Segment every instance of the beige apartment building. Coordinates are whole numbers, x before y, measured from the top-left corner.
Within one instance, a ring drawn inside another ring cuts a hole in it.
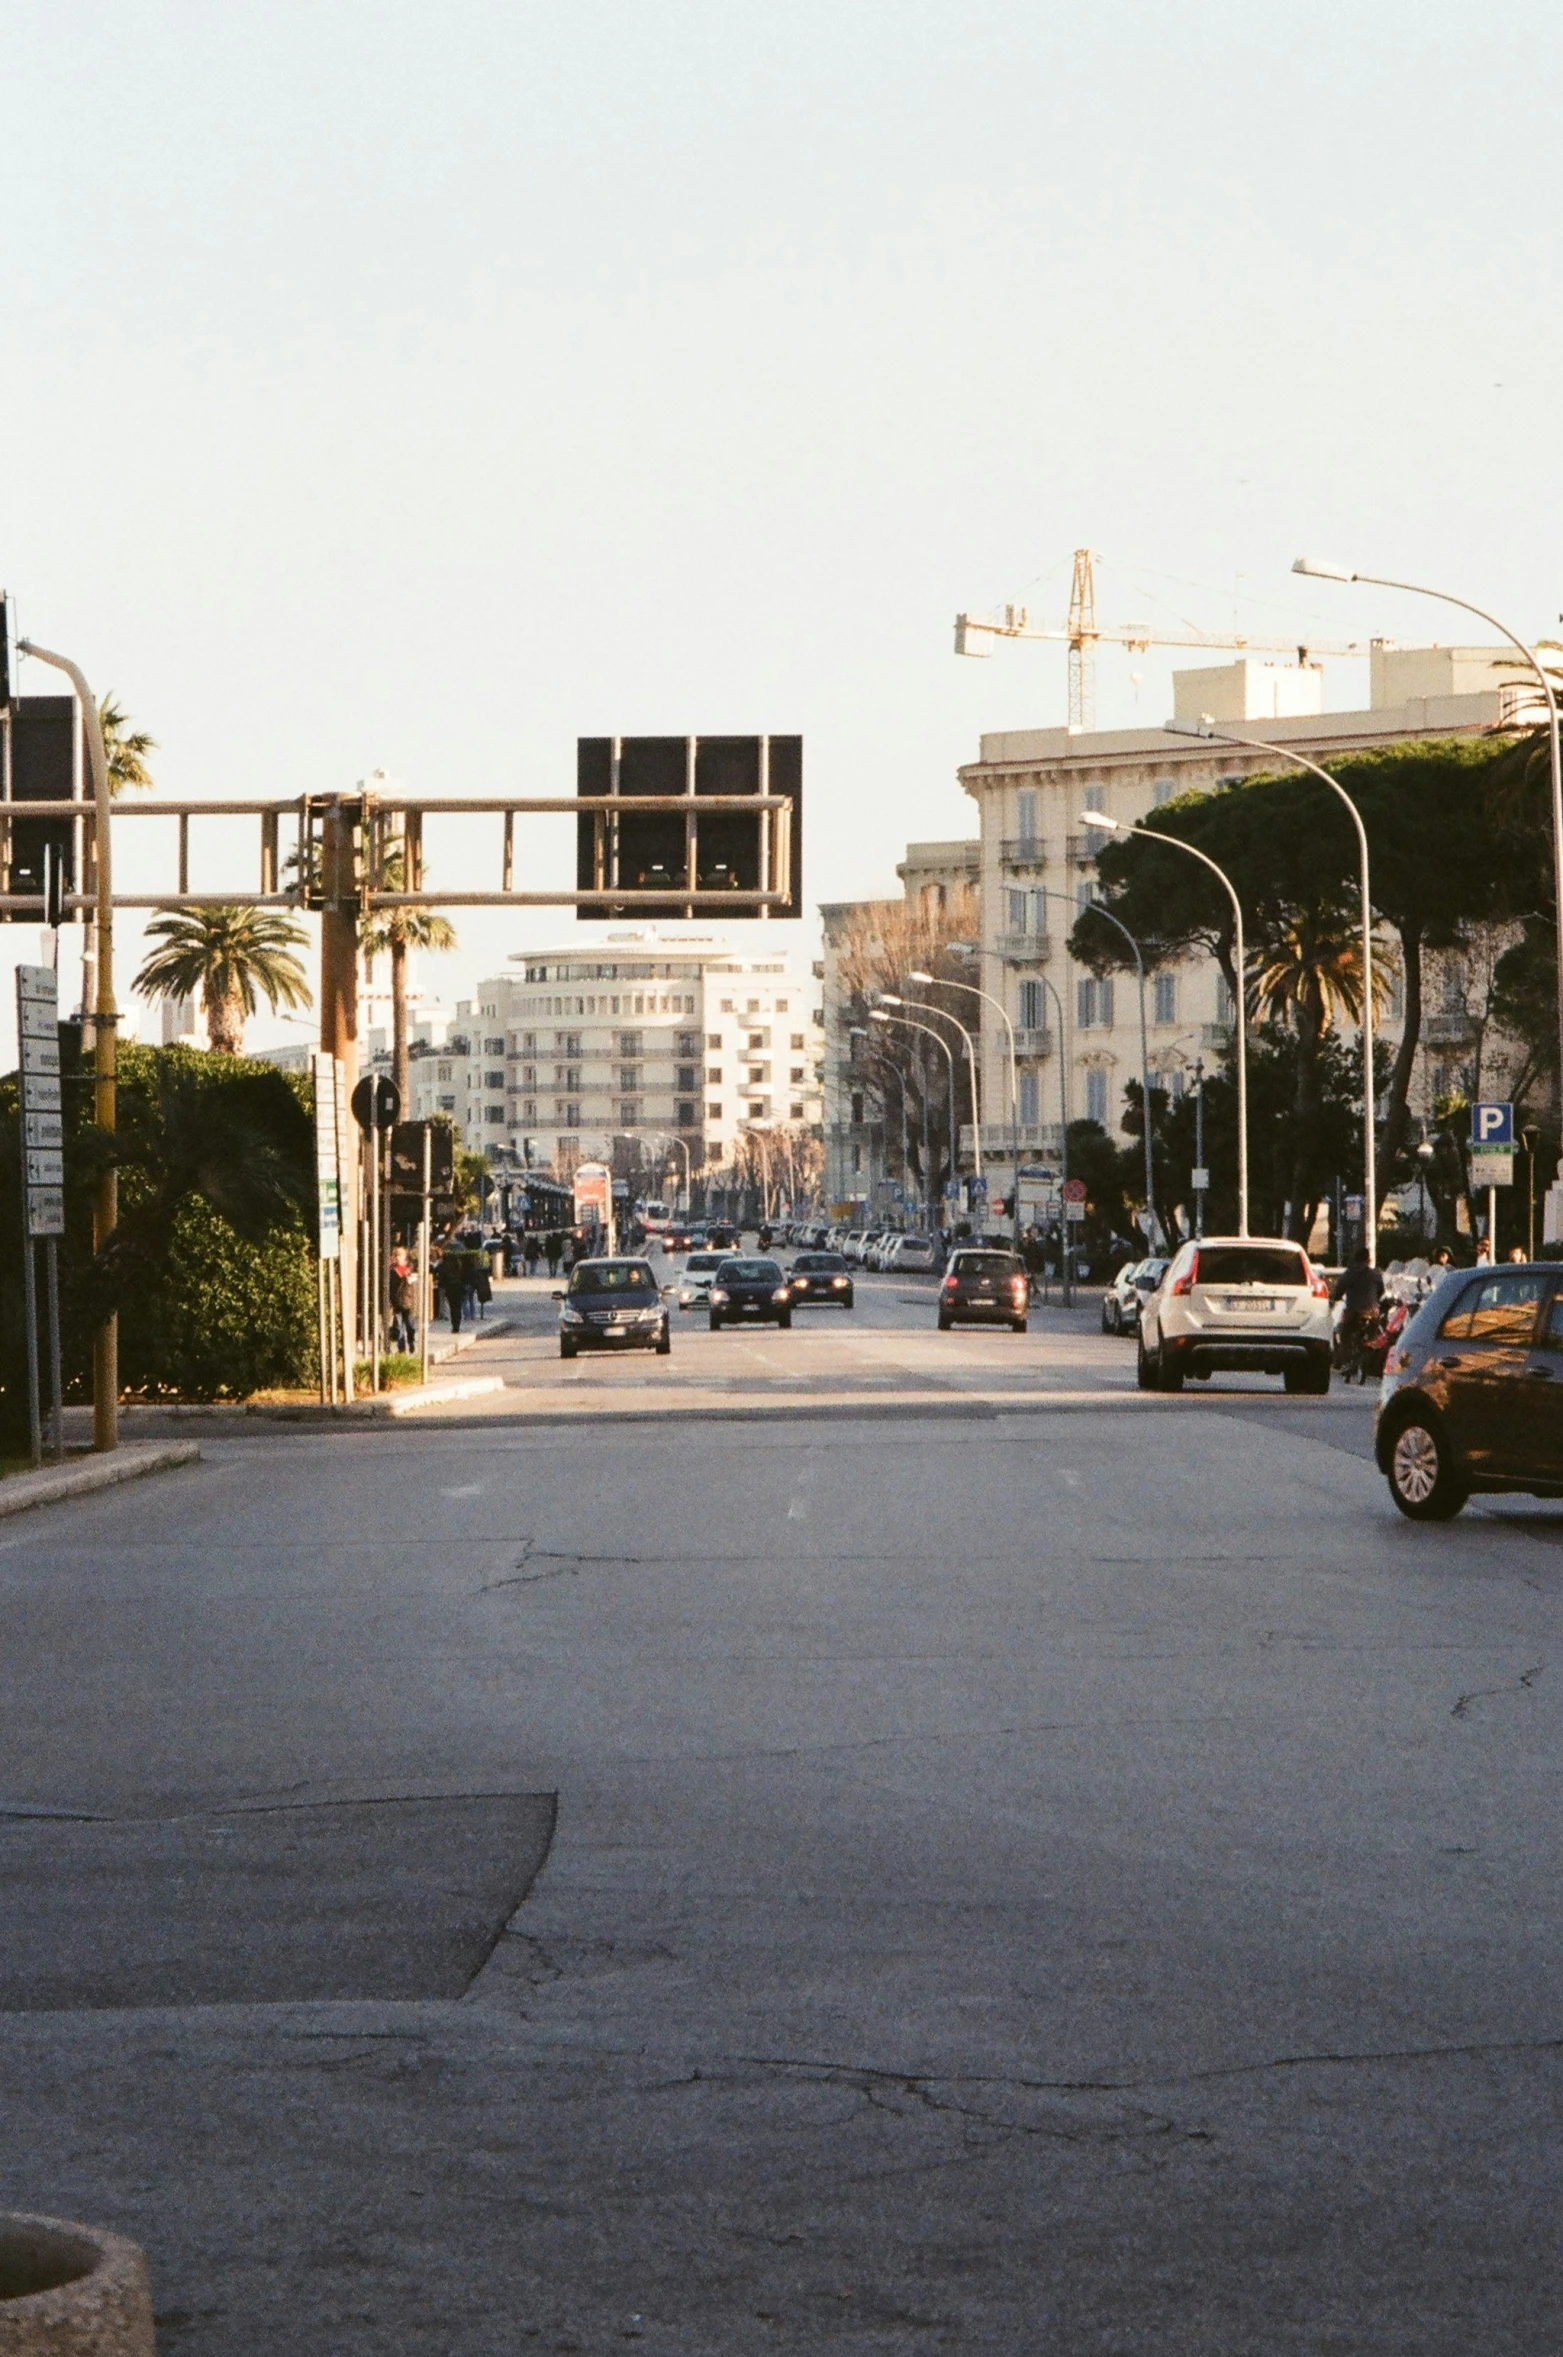
[[[1069,958],[1066,937],[1095,890],[1096,856],[1107,837],[1083,825],[1083,812],[1097,810],[1127,826],[1169,800],[1276,767],[1274,755],[1145,729],[1080,733],[1055,728],[984,735],[978,759],[957,773],[980,816],[981,985],[1004,1005],[1014,1027],[1021,1148],[1056,1154],[1062,1119],[1090,1118],[1121,1134],[1127,1082],[1140,1073],[1139,1002],[1133,971],[1100,980]],[[1498,647],[1402,647],[1373,643],[1368,708],[1326,713],[1319,668],[1243,661],[1175,673],[1175,719],[1204,717],[1319,761],[1407,739],[1481,734],[1535,717],[1537,690],[1511,650]],[[1196,1058],[1218,1053],[1229,1037],[1232,1011],[1215,961],[1195,956],[1148,976],[1146,1014],[1152,1084],[1182,1094]],[[1442,979],[1445,1007],[1423,1025],[1427,1092],[1445,1084],[1482,1019],[1455,960]],[[984,1151],[997,1157],[1008,1147],[1010,1077],[1003,1028],[994,1020],[982,1036]],[[1398,1035],[1397,1006],[1380,1023],[1389,1041]]]

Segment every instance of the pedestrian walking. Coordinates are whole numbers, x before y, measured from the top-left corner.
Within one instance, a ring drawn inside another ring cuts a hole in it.
[[[536,1275],[541,1248],[539,1239],[535,1232],[528,1231],[524,1239],[523,1254],[526,1275],[530,1278]]]
[[[558,1276],[563,1242],[563,1238],[558,1231],[550,1230],[547,1235],[545,1248],[550,1278]]]
[[[464,1251],[455,1240],[449,1240],[445,1246],[437,1271],[437,1282],[445,1303],[452,1334],[461,1332],[463,1304],[467,1288],[467,1276]]]
[[[486,1319],[487,1309],[492,1299],[492,1287],[490,1267],[486,1253],[480,1251],[472,1256],[473,1289],[479,1321]]]
[[[397,1247],[392,1254],[388,1272],[388,1297],[391,1314],[390,1348],[411,1354],[415,1348],[415,1279],[406,1247]]]

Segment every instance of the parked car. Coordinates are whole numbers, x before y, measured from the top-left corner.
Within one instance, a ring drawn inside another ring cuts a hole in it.
[[[854,1307],[854,1288],[851,1276],[841,1255],[827,1252],[812,1252],[799,1255],[793,1264],[789,1279],[796,1308],[817,1305],[837,1305],[849,1310]]]
[[[1006,1323],[1017,1333],[1027,1332],[1030,1281],[1023,1264],[1013,1253],[996,1249],[962,1247],[954,1253],[939,1289],[938,1326],[942,1332],[961,1322]]]
[[[1184,1244],[1167,1266],[1157,1290],[1144,1300],[1139,1318],[1138,1377],[1140,1389],[1178,1391],[1188,1375],[1203,1380],[1216,1371],[1245,1370],[1281,1374],[1288,1393],[1327,1393],[1331,1374],[1332,1319],[1327,1287],[1297,1243],[1282,1239],[1219,1237]]]
[[[773,1322],[784,1329],[791,1326],[793,1293],[778,1262],[770,1258],[725,1256],[716,1272],[709,1292],[709,1326],[713,1333],[726,1323]]]
[[[901,1235],[892,1240],[883,1260],[884,1269],[897,1272],[936,1271],[940,1261],[940,1249],[932,1238],[914,1235]]]
[[[715,1252],[691,1252],[686,1262],[678,1287],[677,1297],[681,1310],[708,1307],[711,1283],[725,1256]]]
[[[1412,1520],[1444,1520],[1458,1513],[1472,1493],[1516,1492],[1563,1498],[1563,1274],[1556,1264],[1516,1264],[1448,1276],[1414,1313],[1391,1348],[1383,1376],[1375,1425],[1375,1451],[1396,1506]]]
[[[1152,1256],[1125,1266],[1102,1295],[1101,1330],[1112,1335],[1138,1331],[1142,1302],[1156,1290],[1168,1264],[1165,1258]]]
[[[569,1285],[552,1296],[562,1304],[559,1314],[560,1356],[572,1360],[581,1348],[649,1348],[664,1356],[670,1352],[670,1323],[663,1297],[647,1260],[604,1257],[577,1261],[571,1272]]]

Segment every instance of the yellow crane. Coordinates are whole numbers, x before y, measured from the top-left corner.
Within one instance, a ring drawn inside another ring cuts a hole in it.
[[[1236,630],[1228,634],[1166,629],[1139,621],[1115,627],[1097,624],[1092,550],[1085,548],[1075,550],[1068,617],[1063,627],[1032,626],[1024,607],[1006,606],[1001,622],[958,614],[955,623],[956,655],[984,657],[992,654],[994,641],[1005,638],[1068,642],[1069,725],[1072,730],[1087,731],[1095,726],[1095,647],[1104,641],[1142,652],[1153,645],[1198,647],[1296,655],[1299,666],[1316,656],[1365,656],[1369,651],[1365,642],[1319,642],[1255,637]]]

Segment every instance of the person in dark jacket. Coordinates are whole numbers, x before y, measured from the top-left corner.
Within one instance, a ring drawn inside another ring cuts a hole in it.
[[[389,1306],[391,1311],[390,1349],[411,1354],[415,1348],[416,1285],[408,1253],[404,1247],[397,1247],[392,1254],[387,1276]]]
[[[557,1230],[550,1230],[547,1235],[545,1248],[550,1278],[558,1276],[563,1243],[562,1235]]]
[[[459,1242],[452,1238],[445,1247],[436,1274],[440,1293],[445,1302],[452,1333],[460,1333],[463,1304],[468,1286],[466,1256]]]

